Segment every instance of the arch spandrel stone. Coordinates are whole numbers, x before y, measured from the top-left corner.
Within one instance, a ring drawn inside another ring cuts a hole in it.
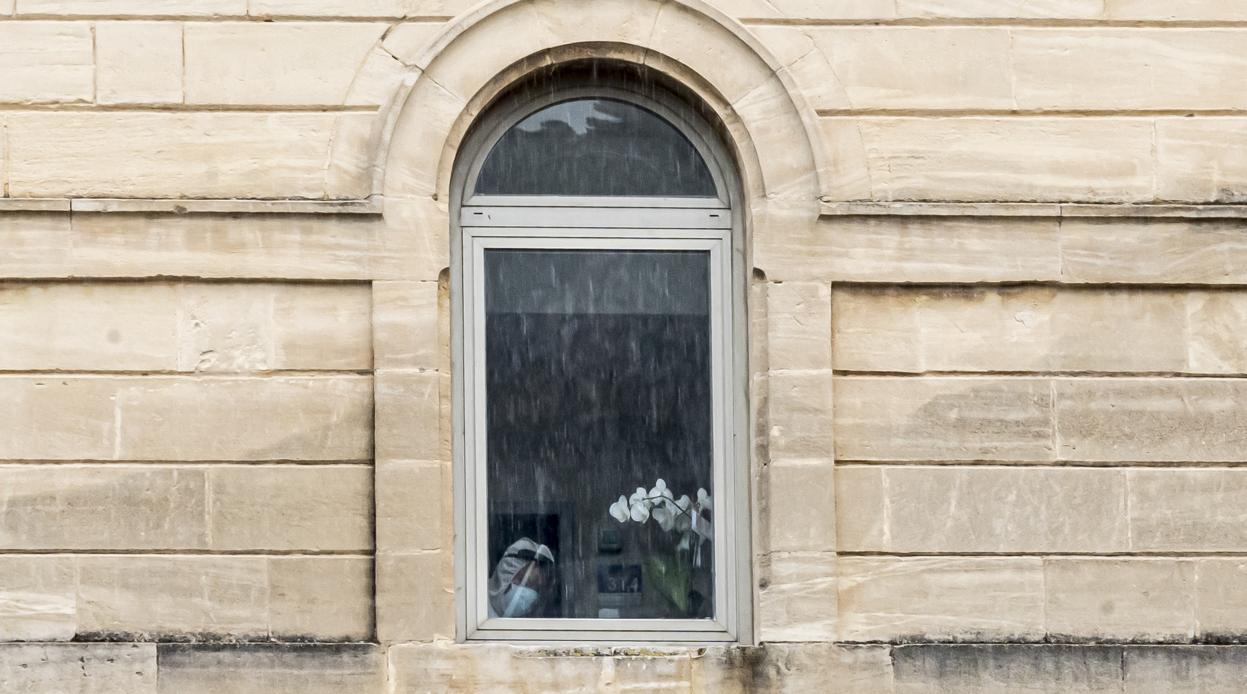
[[[764,248],[769,240],[792,234],[808,236],[819,215],[819,198],[856,199],[857,190],[838,190],[829,181],[818,121],[784,68],[743,27],[701,0],[497,0],[480,6],[452,22],[412,64],[411,71],[383,113],[377,144],[373,190],[391,200],[434,199],[448,222],[438,227],[449,243],[447,200],[451,170],[460,144],[473,120],[490,100],[518,78],[545,65],[585,57],[598,57],[644,65],[690,88],[711,106],[726,126],[736,156],[750,213],[750,237],[757,260],[778,256]],[[426,212],[420,216],[430,222],[437,217]],[[847,181],[862,182],[862,176],[848,176]]]

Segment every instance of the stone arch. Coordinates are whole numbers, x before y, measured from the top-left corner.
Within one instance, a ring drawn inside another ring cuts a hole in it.
[[[741,26],[701,0],[493,0],[456,19],[417,59],[384,111],[376,138],[372,192],[383,196],[387,225],[419,229],[424,250],[444,250],[449,242],[448,186],[458,148],[474,119],[501,91],[528,72],[551,64],[584,57],[608,58],[642,65],[690,88],[715,111],[729,134],[744,188],[753,265],[764,270],[795,252],[800,239],[809,239],[818,216],[820,197],[831,190],[815,115],[780,64]]]

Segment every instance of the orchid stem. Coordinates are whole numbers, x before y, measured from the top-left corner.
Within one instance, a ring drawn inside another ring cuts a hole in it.
[[[662,496],[658,496],[656,497],[645,497],[640,500],[644,501],[667,500],[672,502],[669,506],[673,508],[690,517],[690,521],[693,517],[693,513],[689,510],[681,509],[674,501]],[[695,503],[690,509],[696,507]],[[699,508],[697,512],[701,512]]]

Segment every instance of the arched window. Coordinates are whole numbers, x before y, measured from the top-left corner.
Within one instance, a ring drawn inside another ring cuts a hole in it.
[[[691,96],[628,72],[607,71],[595,63],[536,75],[497,99],[476,123],[457,159],[453,181],[458,233],[454,259],[459,627],[466,638],[736,641],[748,614],[747,509],[744,487],[743,258],[735,176],[714,122]]]

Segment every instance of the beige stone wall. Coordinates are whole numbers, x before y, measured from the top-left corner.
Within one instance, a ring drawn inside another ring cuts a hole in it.
[[[1247,9],[1237,0],[633,0],[476,2],[443,0],[0,0],[0,692],[45,693],[560,691],[1135,692],[1239,692],[1247,678],[1247,656],[1234,644],[1247,639],[1247,456],[1247,244]],[[754,636],[760,646],[707,648],[455,645],[446,178],[463,128],[529,55],[561,60],[585,45],[685,81],[721,115],[738,146],[750,217]]]

